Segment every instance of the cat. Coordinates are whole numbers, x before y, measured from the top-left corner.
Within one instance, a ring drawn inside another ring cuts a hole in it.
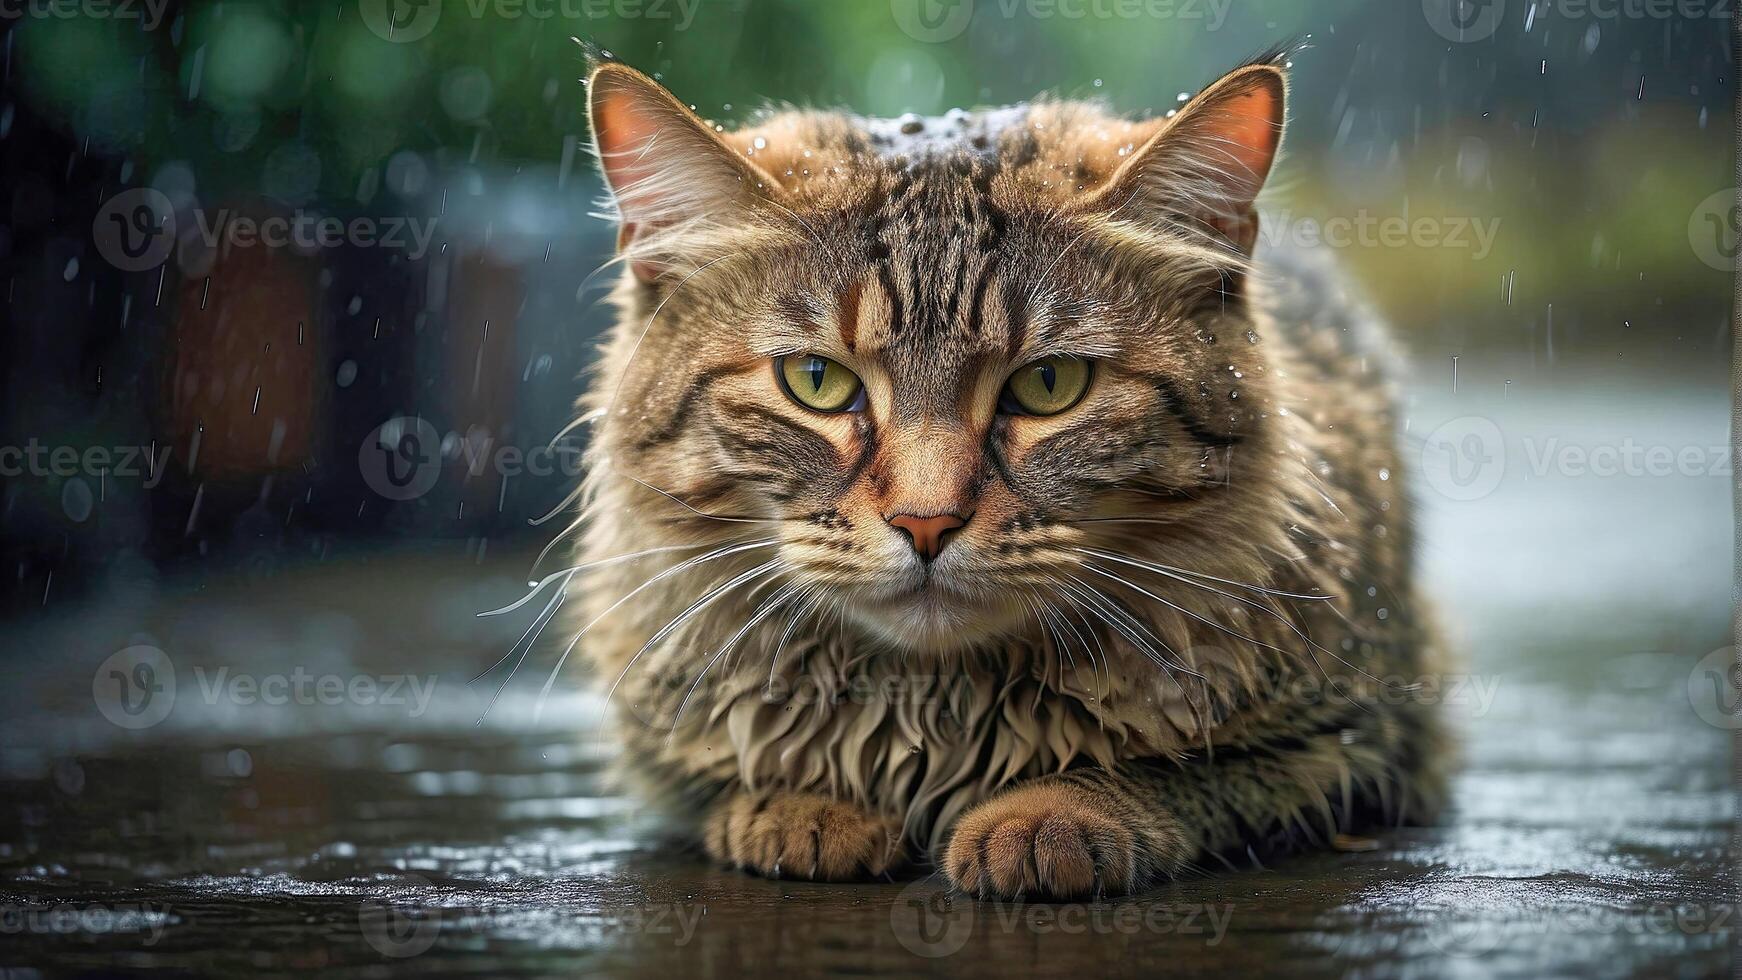
[[[1260,254],[1257,200],[1281,144],[1288,73],[1280,52],[1244,64],[1165,117],[1128,122],[1091,103],[1053,100],[931,118],[875,119],[818,110],[771,111],[739,131],[706,122],[652,79],[616,61],[595,58],[587,84],[595,142],[618,231],[617,317],[578,409],[594,429],[580,500],[576,641],[597,677],[623,743],[621,775],[713,858],[758,874],[835,881],[871,878],[930,861],[959,889],[982,896],[1087,896],[1139,892],[1212,858],[1279,853],[1374,825],[1430,819],[1442,801],[1449,746],[1429,696],[1439,643],[1410,575],[1414,545],[1379,330],[1327,263],[1309,254]]]

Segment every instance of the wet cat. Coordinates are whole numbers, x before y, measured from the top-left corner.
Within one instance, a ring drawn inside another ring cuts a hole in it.
[[[1428,818],[1439,804],[1445,749],[1435,714],[1411,685],[1433,671],[1434,637],[1412,583],[1412,533],[1376,331],[1329,269],[1311,256],[1259,253],[1256,202],[1282,142],[1286,80],[1280,56],[1239,67],[1166,118],[1124,121],[1091,104],[1054,100],[925,120],[783,110],[733,132],[706,122],[651,79],[614,61],[596,64],[589,81],[591,119],[620,229],[619,314],[581,407],[596,429],[582,515],[580,646],[606,691],[624,743],[623,773],[718,859],[760,874],[847,881],[930,860],[962,888],[982,895],[1071,895],[1138,891],[1208,857],[1273,852],[1377,823]]]

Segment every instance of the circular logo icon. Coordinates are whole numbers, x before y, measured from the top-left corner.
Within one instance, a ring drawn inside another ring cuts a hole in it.
[[[99,210],[93,221],[92,236],[99,255],[112,266],[124,272],[140,272],[161,266],[170,256],[176,243],[176,222],[173,203],[164,193],[151,188],[135,188],[110,198]]]
[[[1485,40],[1496,34],[1505,13],[1505,0],[1422,0],[1423,13],[1433,30],[1442,37],[1455,43],[1465,43]]]
[[[435,945],[443,925],[439,909],[409,908],[381,898],[372,897],[362,902],[358,912],[359,928],[366,942],[381,955],[393,958],[409,958],[426,952]],[[429,881],[417,876],[408,876],[394,886],[397,892],[408,887],[429,886]]]
[[[911,953],[926,958],[948,957],[961,950],[972,934],[974,913],[971,900],[959,894],[938,875],[912,882],[898,894],[890,913],[891,928],[898,942]]]
[[[1719,271],[1730,272],[1735,270],[1739,239],[1742,237],[1742,207],[1736,189],[1727,189],[1713,194],[1700,203],[1692,215],[1688,227],[1689,241],[1695,253],[1705,264]]]
[[[105,719],[122,728],[136,730],[155,726],[167,718],[173,708],[176,696],[176,677],[173,663],[163,650],[149,645],[135,645],[120,650],[108,657],[97,669],[92,680],[93,699]]]
[[[433,489],[441,474],[441,436],[430,423],[420,418],[400,416],[389,420],[368,434],[359,450],[359,467],[366,483],[375,493],[389,500],[406,501],[420,498]]]
[[[1688,676],[1687,689],[1691,706],[1701,719],[1714,727],[1731,730],[1742,729],[1742,664],[1738,660],[1738,649],[1732,646],[1718,649],[1702,658]]]
[[[916,40],[928,43],[942,43],[960,36],[967,28],[974,15],[974,0],[890,0],[892,14],[897,25],[904,33]]]
[[[1449,956],[1462,958],[1477,957],[1494,950],[1499,937],[1499,930],[1494,923],[1474,918],[1461,918],[1451,921],[1434,923],[1430,928],[1429,938],[1433,945]]]
[[[364,22],[373,33],[384,40],[395,43],[411,43],[427,37],[434,29],[440,18],[441,0],[360,0],[360,8]]]
[[[1458,501],[1473,501],[1490,495],[1500,484],[1506,469],[1504,440],[1499,427],[1489,419],[1476,416],[1463,416],[1444,423],[1427,437],[1422,448],[1422,470],[1427,484],[1446,497]]]

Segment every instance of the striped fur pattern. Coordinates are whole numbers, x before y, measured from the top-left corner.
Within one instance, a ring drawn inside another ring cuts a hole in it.
[[[620,317],[580,407],[596,428],[580,523],[578,646],[605,691],[625,747],[622,775],[719,859],[758,873],[845,881],[928,860],[973,893],[1072,895],[1140,890],[1216,855],[1276,852],[1377,823],[1429,818],[1440,801],[1445,752],[1432,710],[1411,686],[1434,670],[1433,634],[1412,584],[1409,512],[1376,333],[1330,269],[1306,256],[1253,254],[1252,204],[1280,134],[1282,71],[1270,58],[1233,72],[1169,120],[1124,121],[1089,103],[1045,102],[934,119],[870,120],[839,113],[786,110],[730,133],[703,122],[647,77],[607,62],[589,80],[595,128],[621,231]],[[1016,368],[1050,354],[1091,359],[1094,379],[1081,404],[1050,418],[1001,413],[998,393]],[[830,357],[863,379],[863,411],[819,414],[786,397],[772,364],[803,353]],[[889,515],[968,514],[935,562],[921,561]]]

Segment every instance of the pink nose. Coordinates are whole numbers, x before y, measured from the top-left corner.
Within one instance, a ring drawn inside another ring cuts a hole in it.
[[[914,548],[927,563],[934,560],[941,552],[950,534],[967,523],[964,518],[949,514],[927,517],[905,514],[901,514],[889,519],[888,524],[907,533],[911,540]]]

